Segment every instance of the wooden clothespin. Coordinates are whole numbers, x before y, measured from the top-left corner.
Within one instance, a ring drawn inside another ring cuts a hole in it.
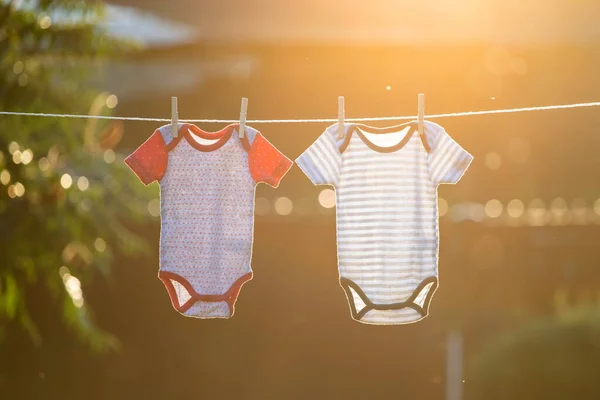
[[[242,98],[241,101],[240,121],[239,126],[238,135],[239,139],[244,137],[246,121],[247,109],[248,103],[248,99],[246,98]]]
[[[177,97],[172,97],[171,100],[171,116],[172,134],[173,138],[177,138],[179,129],[178,122],[178,112]]]
[[[424,134],[424,115],[425,103],[424,94],[418,94],[418,131],[419,135],[423,136]]]
[[[340,139],[344,138],[345,134],[345,129],[344,125],[345,115],[344,96],[339,96],[338,99],[338,138]]]

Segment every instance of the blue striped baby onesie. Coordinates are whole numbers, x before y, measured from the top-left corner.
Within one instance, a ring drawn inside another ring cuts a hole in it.
[[[338,266],[341,285],[346,294],[353,320],[371,324],[403,324],[417,322],[428,315],[429,304],[438,284],[438,227],[437,186],[442,183],[456,184],[470,164],[473,157],[452,139],[440,125],[426,121],[422,138],[416,131],[416,122],[387,128],[376,128],[364,125],[345,125],[345,138],[337,139],[337,124],[331,126],[295,161],[315,185],[329,184],[336,187]]]

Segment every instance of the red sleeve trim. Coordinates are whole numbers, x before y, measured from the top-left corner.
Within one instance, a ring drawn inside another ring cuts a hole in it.
[[[278,187],[280,182],[285,175],[289,170],[294,163],[289,159],[286,158],[280,162],[273,172],[271,176],[266,179],[264,182],[276,188]]]
[[[161,133],[157,130],[141,145],[130,155],[124,161],[136,175],[144,185],[148,185],[154,181],[162,179],[167,169],[168,157],[168,153],[163,139]]]
[[[258,183],[264,182],[276,188],[283,177],[291,167],[293,163],[269,142],[259,133],[257,133],[251,147],[249,154],[249,167],[253,180]]]
[[[124,161],[135,174],[138,178],[144,185],[148,185],[154,181],[154,180],[150,174],[150,172],[146,170],[144,166],[138,160],[135,154],[131,154],[131,155],[127,157]]]

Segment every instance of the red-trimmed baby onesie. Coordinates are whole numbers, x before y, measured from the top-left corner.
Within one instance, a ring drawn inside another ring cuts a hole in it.
[[[173,138],[170,125],[162,126],[124,161],[145,185],[158,180],[161,192],[161,225],[159,277],[166,286],[174,308],[185,316],[201,318],[230,318],[234,313],[234,305],[242,285],[252,278],[251,260],[253,235],[255,186],[260,181],[276,187],[292,165],[292,161],[282,154],[255,129],[246,126],[244,138],[238,139],[237,125],[230,125],[218,132],[204,132],[194,125],[180,124],[178,137]]]

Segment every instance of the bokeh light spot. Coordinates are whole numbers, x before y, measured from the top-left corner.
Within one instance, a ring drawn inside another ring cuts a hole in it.
[[[47,171],[50,167],[50,163],[46,157],[42,157],[39,161],[38,164],[41,171]]]
[[[20,149],[20,148],[19,144],[13,141],[13,142],[10,143],[8,147],[9,152],[11,155],[13,154]]]
[[[74,305],[79,308],[83,306],[84,302],[83,298],[83,294],[81,288],[81,284],[79,280],[68,272],[65,272],[62,276],[65,288],[72,300]]]
[[[293,208],[293,203],[289,198],[285,197],[280,197],[275,201],[274,206],[275,210],[278,214],[283,215],[288,215],[292,212]]]
[[[63,174],[60,181],[61,185],[64,189],[66,189],[70,188],[73,182],[72,178],[69,174],[65,173],[66,174]]]
[[[594,212],[599,215],[600,215],[600,198],[596,200],[594,204]]]
[[[21,161],[24,165],[28,165],[33,159],[33,154],[32,150],[28,149],[21,154]]]
[[[546,208],[544,202],[540,199],[534,199],[529,203],[527,212],[528,216],[528,221],[530,225],[535,226],[542,226],[545,224],[545,220]]]
[[[13,66],[13,73],[17,75],[19,75],[24,69],[24,64],[23,62],[19,60],[20,61],[15,62]]]
[[[440,217],[444,216],[448,213],[449,207],[449,206],[446,200],[440,197],[439,199],[438,197],[438,212]]]
[[[568,206],[566,201],[562,198],[557,198],[552,201],[550,208],[551,212],[557,215],[564,215],[568,210]]]
[[[582,198],[577,198],[572,201],[571,205],[571,209],[572,215],[576,224],[586,224],[592,222],[593,220],[591,212],[588,211],[586,200]]]
[[[0,172],[0,182],[2,185],[6,185],[10,182],[11,176],[9,171],[7,170],[2,170],[4,171]]]
[[[502,203],[498,200],[496,199],[492,199],[487,202],[485,206],[485,212],[488,217],[493,218],[497,218],[501,215],[503,211],[503,207]]]
[[[160,214],[160,200],[158,199],[153,199],[148,202],[148,204],[147,208],[150,215],[154,217],[158,217]]]
[[[29,79],[27,74],[26,73],[22,73],[18,78],[18,82],[19,86],[26,86],[28,83],[28,79]]]
[[[51,17],[45,14],[43,14],[39,17],[38,21],[41,29],[46,29],[50,27],[52,23]]]
[[[489,152],[485,157],[485,163],[488,168],[494,170],[496,170],[500,168],[502,161],[501,156],[497,153],[493,152]]]
[[[567,202],[562,198],[556,198],[551,202],[550,207],[550,213],[551,211],[550,219],[550,223],[554,225],[562,225],[567,224],[571,221],[571,217],[568,206]]]
[[[80,280],[75,277],[69,274],[67,277],[67,275],[63,276],[65,277],[65,286],[69,292],[70,294],[80,289]]]
[[[105,251],[107,246],[105,240],[104,240],[101,238],[97,238],[94,243],[94,245],[95,249],[99,252],[103,252]]]
[[[485,217],[485,208],[483,204],[477,203],[473,203],[469,204],[469,217],[472,221],[479,222],[483,221]]]
[[[16,164],[20,164],[22,160],[22,154],[20,150],[16,150],[12,155],[13,162]]]
[[[61,266],[58,271],[60,276],[62,277],[67,274],[70,274],[70,270],[65,266]]]
[[[21,197],[23,196],[25,192],[25,188],[23,184],[19,182],[16,182],[14,185],[14,192],[17,197]]]
[[[321,206],[325,208],[333,208],[335,205],[336,201],[335,194],[334,190],[327,188],[325,189],[324,189],[319,193],[318,200]]]
[[[78,178],[77,183],[77,187],[80,189],[78,190],[84,191],[88,189],[89,187],[89,181],[86,176],[82,176]]]
[[[524,212],[525,208],[524,204],[521,200],[517,199],[513,199],[508,203],[507,208],[507,213],[510,217],[514,218],[518,218],[522,216]]]
[[[115,153],[112,149],[108,149],[104,151],[104,153],[103,158],[106,163],[113,163],[115,160]]]
[[[110,109],[112,109],[116,107],[118,103],[118,99],[116,95],[112,94],[106,98],[106,106]]]
[[[471,218],[471,209],[470,204],[466,203],[459,203],[451,206],[449,210],[449,216],[453,222],[460,222],[467,219]]]

